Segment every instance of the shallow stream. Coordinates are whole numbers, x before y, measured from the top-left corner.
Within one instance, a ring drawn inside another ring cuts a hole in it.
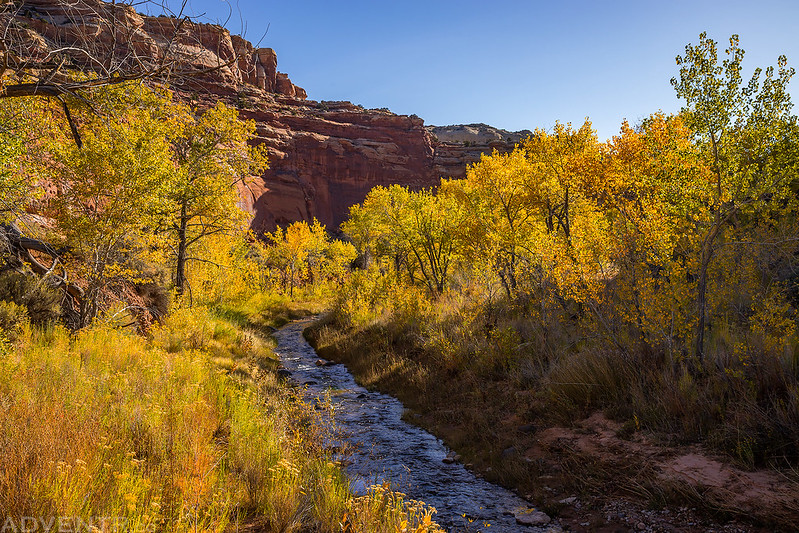
[[[344,365],[318,365],[319,357],[302,336],[303,329],[310,325],[311,319],[288,324],[274,334],[278,342],[277,351],[284,367],[291,373],[294,380],[305,387],[308,401],[326,401],[330,398],[340,438],[346,440],[351,453],[347,458],[351,463],[345,468],[355,492],[363,494],[368,486],[388,480],[392,487],[413,499],[423,501],[437,510],[434,520],[450,531],[527,532],[560,531],[554,526],[540,528],[518,525],[514,513],[531,507],[529,503],[507,490],[477,477],[461,464],[443,462],[449,451],[439,439],[427,432],[402,420],[403,406],[397,398],[360,387]]]

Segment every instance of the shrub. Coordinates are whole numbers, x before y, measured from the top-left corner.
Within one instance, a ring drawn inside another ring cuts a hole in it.
[[[26,308],[28,317],[33,324],[40,325],[52,322],[61,316],[60,304],[62,296],[59,291],[50,287],[45,281],[14,271],[7,271],[0,274],[0,300],[17,304]]]
[[[3,333],[7,339],[13,342],[29,327],[29,319],[25,308],[12,302],[0,301],[0,333]]]

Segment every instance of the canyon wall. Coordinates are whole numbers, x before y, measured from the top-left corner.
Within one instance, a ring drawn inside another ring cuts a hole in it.
[[[295,221],[317,219],[332,230],[347,218],[349,207],[362,201],[368,192],[377,185],[401,184],[416,189],[438,185],[442,177],[464,178],[467,166],[493,150],[510,151],[521,135],[511,134],[498,138],[483,139],[482,133],[471,140],[439,140],[435,132],[438,128],[425,127],[422,119],[416,116],[397,115],[385,110],[367,109],[348,102],[313,101],[266,93],[250,86],[240,88],[236,101],[242,117],[256,121],[260,143],[268,147],[270,168],[242,190],[242,207],[253,214],[252,229],[259,233]]]
[[[45,58],[54,51],[66,56],[78,69],[95,69],[98,57],[106,60],[103,69],[121,72],[143,65],[157,68],[167,49],[180,65],[171,85],[176,94],[201,108],[221,100],[239,109],[242,117],[257,122],[258,142],[267,145],[270,161],[269,169],[261,176],[253,176],[241,190],[241,207],[253,214],[252,229],[259,233],[298,220],[316,219],[333,229],[346,218],[350,206],[361,201],[375,185],[402,184],[416,189],[438,185],[440,177],[463,177],[467,166],[491,150],[509,151],[521,135],[483,125],[426,127],[420,117],[397,115],[383,109],[366,109],[348,102],[309,101],[305,90],[293,84],[287,75],[278,71],[275,50],[256,47],[218,25],[197,23],[174,17],[140,15],[130,6],[93,0],[24,0],[13,14],[22,56]],[[69,52],[72,48],[88,50],[90,54]]]

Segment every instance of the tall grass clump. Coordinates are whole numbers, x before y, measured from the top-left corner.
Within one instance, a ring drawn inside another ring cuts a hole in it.
[[[332,461],[324,443],[329,440],[330,413],[314,410],[276,379],[270,342],[207,308],[179,309],[152,330],[148,340],[131,332],[98,323],[73,335],[57,324],[42,329],[15,325],[13,343],[3,331],[0,345],[0,516],[21,528],[22,519],[69,519],[74,527],[120,528],[131,531],[225,531],[245,523],[256,523],[266,531],[340,531],[343,524],[363,516],[363,499],[354,497],[339,465]],[[436,530],[415,503],[398,501],[378,513],[371,513],[355,531],[402,531],[408,524],[425,525],[421,531]]]

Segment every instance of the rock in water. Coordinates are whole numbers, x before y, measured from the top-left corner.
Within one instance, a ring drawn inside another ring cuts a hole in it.
[[[546,514],[540,511],[537,511],[533,509],[517,511],[514,514],[517,524],[521,525],[538,527],[547,525],[551,522],[551,518]]]
[[[451,464],[456,462],[460,460],[461,456],[451,450],[443,460],[444,464]]]

